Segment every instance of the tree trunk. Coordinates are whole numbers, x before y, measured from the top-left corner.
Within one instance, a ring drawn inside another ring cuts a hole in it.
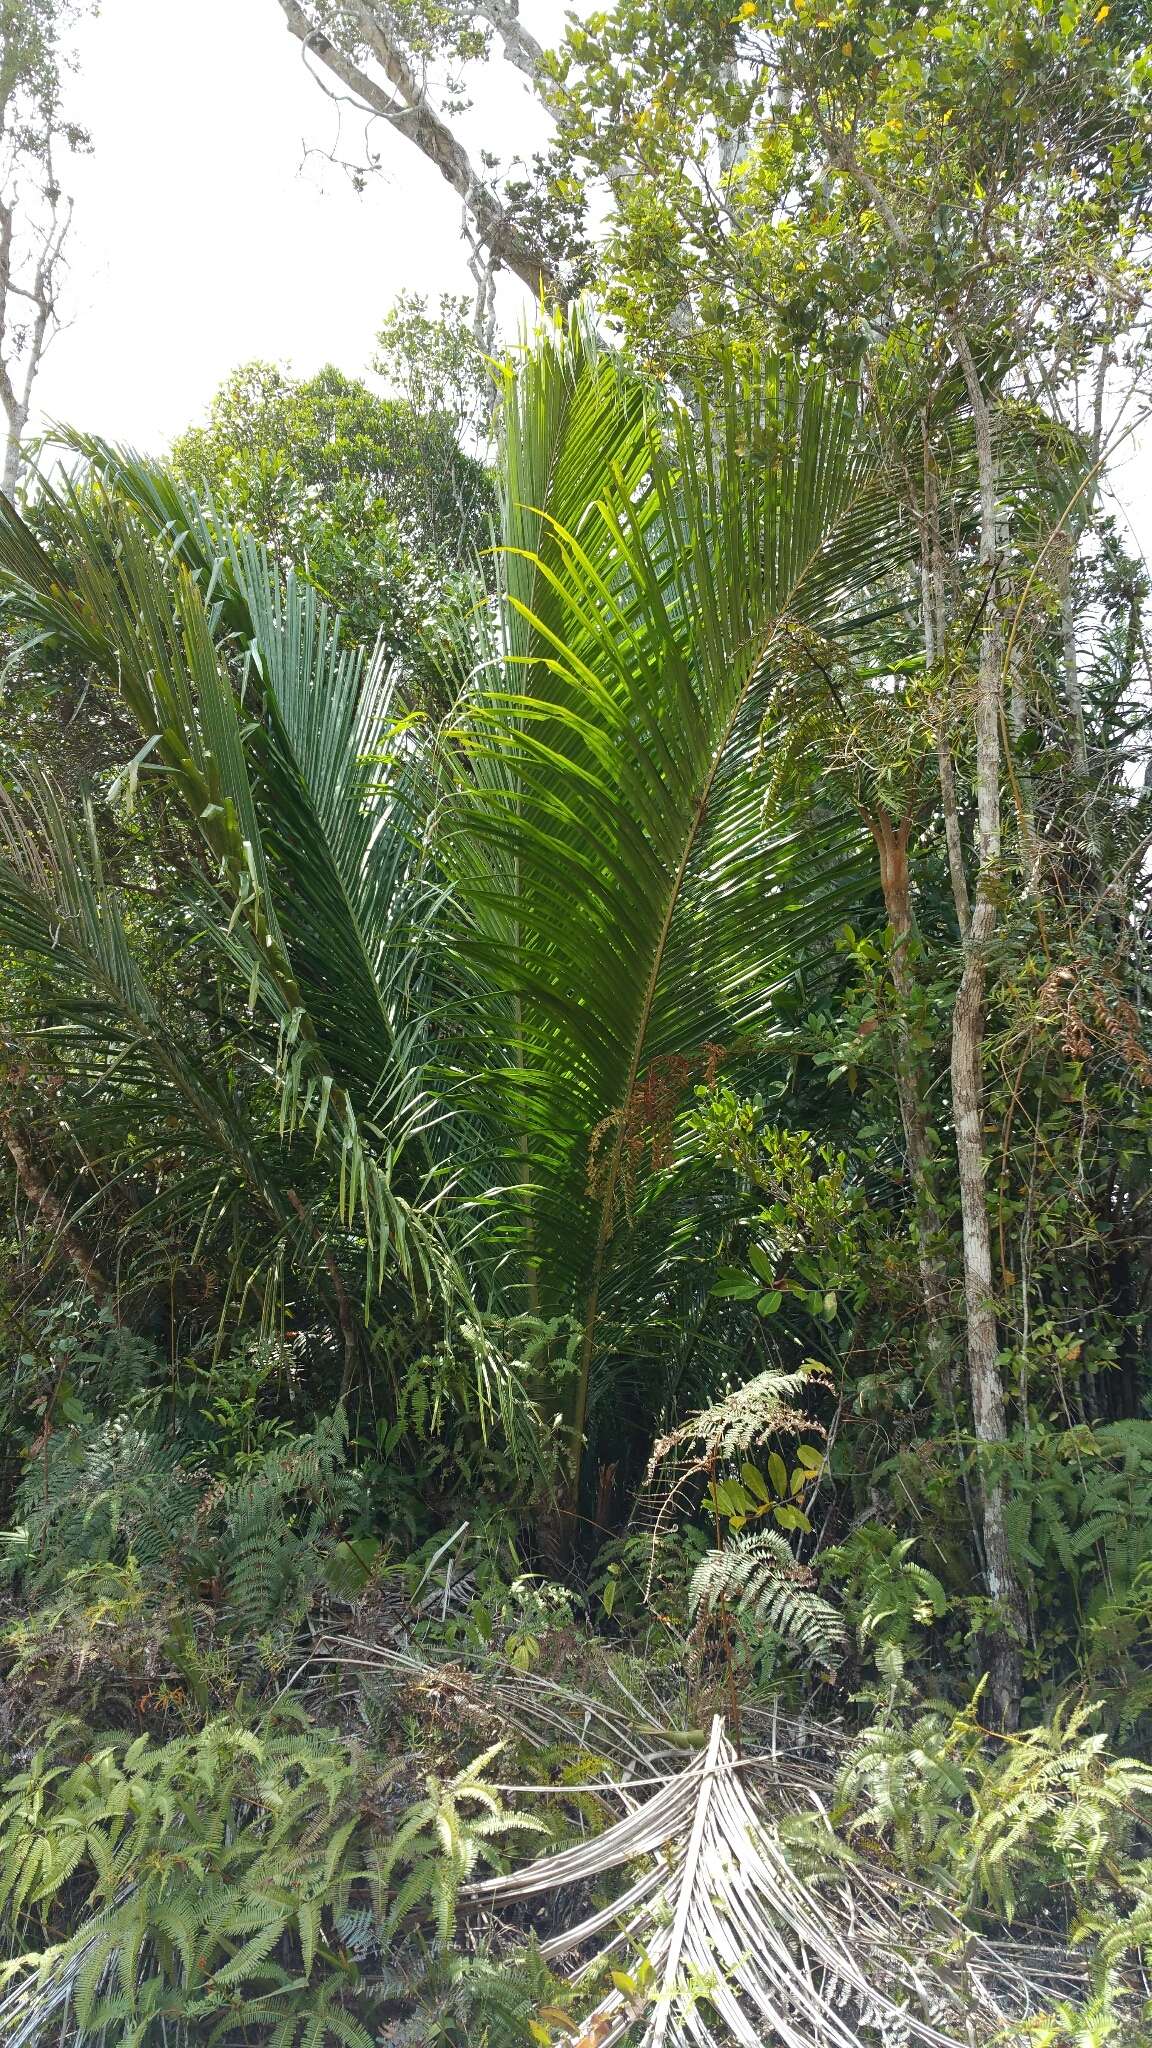
[[[923,455],[923,500],[921,523],[922,620],[926,667],[930,672],[940,664],[942,671],[940,687],[945,696],[936,713],[936,742],[943,818],[950,879],[960,937],[966,938],[971,918],[954,769],[948,729],[947,678],[947,610],[937,474],[931,450],[927,418],[922,427]]]
[[[983,1055],[988,951],[996,929],[1001,860],[1000,737],[1003,645],[996,581],[999,561],[997,469],[990,412],[966,337],[958,330],[954,337],[973,413],[980,483],[980,565],[986,577],[976,696],[977,883],[971,921],[964,943],[964,965],[953,1013],[951,1055],[952,1098],[960,1193],[969,1377],[975,1435],[981,1456],[982,1536],[987,1590],[998,1614],[987,1640],[990,1708],[997,1724],[1007,1730],[1018,1723],[1023,1606],[1008,1538],[1006,1484],[995,1460],[1008,1436],[993,1287],[990,1221],[985,1180]]]
[[[1008,1436],[1006,1407],[999,1365],[982,1129],[983,1107],[982,1055],[986,969],[979,901],[953,1016],[951,1067],[954,1122],[960,1187],[969,1377],[975,1436],[981,1451],[1005,1444]],[[988,1639],[990,1702],[997,1726],[1013,1728],[1018,1720],[1020,1681],[1019,1639],[1023,1609],[1008,1538],[1006,1490],[1003,1475],[990,1469],[986,1457],[981,1463],[982,1538],[988,1594],[1000,1612]]]
[[[3,469],[0,479],[0,488],[9,500],[14,500],[21,467],[23,434],[26,426],[26,418],[21,418],[18,411],[16,416],[8,416]]]
[[[1006,1406],[999,1366],[995,1308],[992,1293],[991,1237],[983,1149],[983,1048],[988,950],[996,929],[1001,853],[1000,786],[1000,729],[1003,651],[999,596],[995,586],[999,564],[998,481],[991,415],[966,331],[955,315],[944,313],[947,332],[959,362],[973,416],[980,488],[980,563],[985,577],[975,714],[977,824],[977,877],[972,917],[963,938],[964,966],[953,1014],[951,1056],[953,1107],[960,1190],[969,1377],[975,1433],[981,1456],[981,1524],[987,1589],[998,1615],[988,1637],[991,1712],[1003,1728],[1018,1722],[1023,1606],[1008,1543],[1005,1482],[992,1460],[1007,1440]],[[900,247],[906,251],[910,240],[887,195],[840,135],[827,135],[829,157],[865,190]],[[953,887],[963,930],[957,867],[953,865]]]
[[[57,320],[56,285],[72,217],[72,207],[55,184],[50,137],[42,166],[40,195],[47,210],[32,276],[22,284],[13,274],[17,228],[15,195],[10,202],[0,198],[0,401],[6,420],[5,456],[0,477],[0,487],[10,500],[14,497],[22,466],[24,437],[31,411],[33,390],[47,343]],[[13,298],[32,309],[14,337],[11,331]],[[0,100],[0,135],[9,106],[12,79]]]

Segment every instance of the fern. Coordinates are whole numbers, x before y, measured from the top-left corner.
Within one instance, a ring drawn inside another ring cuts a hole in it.
[[[469,1953],[437,1946],[402,1964],[381,1970],[373,1989],[388,2018],[378,2039],[390,2048],[429,2048],[430,2043],[468,2044],[468,2048],[491,2048],[540,2037],[531,2027],[534,2016],[557,1989],[544,1964],[531,1953],[510,1963],[482,1953]]]
[[[711,1550],[698,1565],[690,1582],[689,1600],[692,1615],[702,1622],[712,1617],[722,1602],[729,1611],[756,1627],[780,1637],[792,1651],[810,1661],[831,1658],[844,1642],[843,1623],[833,1607],[813,1590],[813,1573],[796,1561],[786,1541],[774,1531],[760,1530],[739,1536],[724,1548]]]
[[[938,1708],[906,1724],[895,1718],[880,1721],[860,1735],[842,1769],[839,1791],[846,1806],[854,1811],[852,1828],[887,1838],[902,1861],[933,1869],[961,1906],[987,1905],[1010,1920],[1021,1903],[1050,1908],[1055,1887],[1063,1887],[1069,1906],[1094,1904],[1104,1881],[1114,1877],[1136,1829],[1152,1822],[1152,1770],[1133,1759],[1108,1757],[1104,1734],[1092,1725],[1097,1711],[1081,1702],[1066,1703],[1042,1723],[990,1750],[977,1716],[978,1695],[963,1712],[951,1715]]]
[[[269,1448],[255,1467],[226,1491],[222,1503],[222,1559],[225,1599],[222,1620],[229,1633],[248,1641],[299,1602],[320,1572],[322,1538],[341,1515],[356,1516],[363,1506],[361,1484],[347,1469],[347,1422],[342,1409],[320,1419],[310,1434]]]
[[[1087,1624],[1089,1658],[1093,1633],[1100,1636],[1101,1666],[1106,1672],[1113,1646],[1108,1639],[1108,1609],[1118,1621],[1134,1611],[1129,1601],[1152,1546],[1152,1423],[1140,1419],[1060,1431],[1035,1430],[1020,1449],[1021,1473],[1010,1504],[1010,1534],[1019,1563],[1031,1574],[1035,1591],[1048,1604],[1072,1603],[1077,1624]]]
[[[230,1716],[168,1743],[113,1737],[72,1762],[80,1732],[64,1722],[49,1730],[46,1746],[8,1785],[0,1809],[0,1919],[31,1947],[22,1958],[25,1980],[0,2003],[0,2038],[50,2041],[64,1996],[84,2039],[145,2040],[158,2013],[187,2027],[195,2042],[252,2037],[289,2048],[369,2048],[377,2036],[371,2021],[394,1971],[450,1940],[459,1886],[503,1834],[542,1825],[509,1812],[483,1776],[491,1750],[447,1781],[429,1777],[424,1798],[390,1822],[380,1805],[401,1765],[372,1766],[354,1746],[282,1712],[251,1727]],[[453,1962],[441,1962],[437,1995],[464,2009],[472,1999],[516,1997],[506,1973],[478,1970],[468,1984]],[[401,1938],[401,1954],[388,1956],[393,1934]]]
[[[646,1477],[649,1485],[657,1468],[674,1448],[697,1448],[702,1468],[715,1458],[732,1458],[764,1442],[769,1436],[783,1431],[823,1431],[794,1406],[795,1400],[824,1370],[811,1360],[792,1373],[768,1369],[731,1391],[720,1400],[690,1416],[655,1444]]]
[[[16,1490],[17,1527],[8,1532],[0,1557],[0,1572],[19,1573],[31,1593],[40,1594],[59,1584],[67,1571],[77,1565],[126,1561],[130,1557],[159,1572],[174,1552],[193,1517],[202,1490],[195,1474],[181,1466],[177,1449],[123,1417],[88,1431],[74,1428],[50,1434]]]
[[[431,1910],[441,1942],[447,1943],[452,1935],[459,1887],[470,1877],[480,1856],[493,1861],[492,1842],[513,1831],[548,1832],[540,1820],[507,1812],[498,1794],[483,1781],[483,1771],[504,1746],[497,1743],[448,1781],[428,1775],[425,1798],[412,1807],[376,1863],[377,1884],[382,1890],[399,1867],[407,1870],[383,1920],[386,1933],[392,1934],[415,1908],[424,1904]]]
[[[105,1563],[134,1569],[163,1596],[174,1579],[216,1581],[223,1593],[218,1619],[225,1633],[245,1644],[296,1614],[321,1575],[336,1526],[364,1519],[363,1483],[349,1468],[347,1420],[340,1409],[316,1422],[309,1433],[269,1442],[238,1477],[213,1483],[197,1462],[198,1448],[176,1436],[169,1441],[123,1417],[99,1425],[75,1426],[52,1435],[23,1478],[17,1493],[18,1522],[0,1541],[0,1573],[20,1577],[27,1592],[40,1600],[65,1593],[71,1579]]]

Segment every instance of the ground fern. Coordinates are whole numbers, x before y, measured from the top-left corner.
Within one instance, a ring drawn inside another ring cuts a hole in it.
[[[737,1536],[723,1548],[711,1550],[695,1569],[690,1585],[689,1606],[698,1623],[711,1619],[722,1605],[734,1616],[780,1638],[791,1651],[809,1661],[830,1660],[844,1644],[844,1628],[837,1611],[814,1590],[813,1574],[795,1559],[786,1541],[773,1530],[759,1530]]]

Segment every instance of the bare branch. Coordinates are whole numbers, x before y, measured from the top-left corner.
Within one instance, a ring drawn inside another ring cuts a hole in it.
[[[517,0],[479,0],[474,12],[496,29],[507,61],[518,69],[539,89],[544,48],[520,21]]]
[[[298,0],[279,0],[290,32],[339,80],[365,110],[385,120],[417,148],[459,195],[474,226],[476,238],[487,248],[494,267],[506,267],[535,293],[561,290],[551,258],[527,236],[489,183],[476,170],[466,149],[430,101],[407,56],[380,10],[363,6],[356,9],[364,37],[392,91],[366,71],[311,21]],[[521,54],[513,60],[524,70],[527,60],[534,40],[518,27],[514,12],[493,2],[505,25],[496,24],[507,49],[510,40]]]

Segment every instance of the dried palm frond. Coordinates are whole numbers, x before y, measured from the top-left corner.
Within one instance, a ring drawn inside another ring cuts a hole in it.
[[[547,1961],[582,1950],[609,1928],[611,1938],[573,1973],[576,1989],[600,1974],[606,1962],[642,1956],[640,1970],[614,1969],[612,1986],[585,2020],[576,2048],[609,2048],[633,2033],[638,2048],[761,2048],[769,2041],[785,2048],[964,2047],[981,2040],[1022,2038],[1017,2029],[1042,2000],[1019,1959],[981,1942],[948,1913],[926,1905],[911,1911],[864,1864],[836,1864],[829,1882],[806,1882],[794,1869],[753,1786],[754,1780],[725,1737],[723,1717],[715,1717],[707,1749],[640,1806],[598,1837],[467,1889],[463,1899],[481,1908],[525,1900],[647,1861],[616,1899],[540,1945]],[[1053,1953],[1039,1973],[1046,1994],[1055,1975],[1070,1974]]]
[[[126,1901],[133,1887],[126,1887],[105,1911],[93,1917],[86,1939],[44,1951],[40,1956],[10,1963],[7,1968],[13,1974],[27,1963],[25,1974],[17,1978],[0,1998],[0,2039],[6,2048],[29,2048],[51,2038],[60,2048],[72,2039],[76,2027],[73,2006],[76,1983],[98,1949],[109,1917]],[[172,2048],[179,2048],[186,2038],[182,2025],[172,2030]],[[114,1955],[107,1961],[103,1979],[110,1978],[116,1965]]]
[[[543,1749],[559,1743],[588,1756],[588,1787],[563,1782],[500,1787],[502,1791],[566,1799],[585,1788],[617,1802],[624,1819],[580,1844],[463,1897],[481,1909],[524,1900],[530,1910],[571,1883],[586,1884],[650,1852],[654,1861],[602,1911],[543,1944],[545,1957],[556,1959],[592,1942],[599,1930],[619,1931],[574,1973],[578,1990],[605,1960],[627,1961],[628,1942],[658,1962],[660,1922],[670,1925],[697,1806],[706,1791],[706,1831],[693,1868],[695,1887],[724,1902],[724,1888],[712,1883],[716,1863],[736,1885],[749,1859],[759,1874],[747,1884],[754,1953],[767,1943],[769,1964],[799,1999],[812,1972],[839,2014],[840,2032],[824,2029],[820,2006],[806,2006],[788,2031],[769,2032],[755,2006],[742,2034],[698,1997],[699,2023],[713,2030],[693,2036],[681,2019],[663,2044],[772,2043],[772,2048],[927,2043],[1025,2042],[1030,2017],[1085,1997],[1085,1957],[1044,1939],[984,1940],[911,1874],[837,1843],[824,1817],[846,1735],[825,1720],[747,1703],[741,1716],[751,1753],[738,1760],[720,1736],[686,1725],[682,1673],[636,1665],[598,1646],[595,1692],[538,1672],[494,1667],[491,1658],[439,1660],[416,1649],[329,1634],[316,1640],[315,1666],[360,1671],[401,1690],[419,1689],[443,1712],[504,1733],[511,1729]],[[634,2027],[638,2048],[652,2048],[643,2003],[624,1989],[600,2002],[585,2024],[581,2048],[607,2048]],[[798,1821],[817,1849],[785,1840]],[[744,2012],[744,1988],[733,1979],[730,2001]],[[718,1798],[712,1776],[725,1780]],[[692,1962],[683,1949],[686,1982]],[[710,1984],[720,1966],[712,1955]]]

